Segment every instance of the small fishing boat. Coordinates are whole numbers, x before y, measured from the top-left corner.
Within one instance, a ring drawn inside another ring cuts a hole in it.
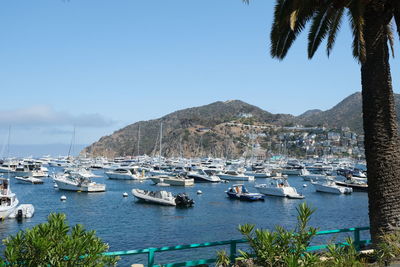
[[[132,189],[132,193],[137,199],[151,203],[162,205],[171,206],[185,207],[189,207],[193,206],[194,202],[193,200],[189,198],[186,194],[182,193],[175,196],[170,192],[162,190],[160,191],[152,191],[137,189]]]
[[[9,216],[9,218],[14,218],[18,219],[29,218],[33,217],[34,213],[35,210],[33,205],[31,204],[20,204]]]
[[[262,194],[258,193],[252,193],[248,192],[247,188],[242,184],[235,184],[231,186],[226,192],[229,197],[229,198],[242,200],[251,201],[257,201],[259,200],[264,201],[264,197]]]
[[[18,176],[14,177],[17,181],[21,183],[38,184],[42,184],[45,182],[42,179],[33,177],[21,177]]]
[[[255,185],[255,188],[261,193],[265,195],[277,196],[291,198],[296,199],[300,199],[304,198],[304,196],[298,193],[296,189],[295,188],[290,186],[287,180],[287,177],[281,176],[277,176],[275,177],[267,178],[268,183]]]
[[[353,189],[349,187],[340,186],[336,184],[333,180],[326,180],[323,182],[317,182],[311,181],[316,191],[319,192],[329,193],[336,194],[351,194],[353,191]]]

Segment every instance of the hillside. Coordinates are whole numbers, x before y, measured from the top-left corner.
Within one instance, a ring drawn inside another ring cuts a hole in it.
[[[127,126],[115,132],[111,135],[103,137],[97,142],[84,149],[82,153],[93,155],[102,155],[111,157],[120,155],[157,154],[159,149],[160,127],[162,122],[163,127],[162,154],[170,156],[177,156],[181,155],[187,157],[204,155],[208,155],[212,149],[212,155],[217,156],[235,156],[240,155],[247,149],[244,144],[243,135],[245,132],[237,127],[224,127],[224,123],[235,121],[246,123],[266,123],[282,125],[293,121],[294,116],[285,114],[272,114],[257,107],[238,100],[231,100],[223,102],[219,101],[208,105],[180,110],[167,115],[159,119],[147,121],[141,121]],[[139,152],[137,147],[139,132],[140,127],[140,133]]]
[[[106,156],[111,157],[143,154],[154,155],[159,155],[160,128],[163,124],[162,143],[162,156],[178,156],[191,157],[211,155],[217,157],[234,157],[241,156],[249,150],[250,139],[248,134],[255,133],[243,126],[247,124],[260,125],[268,124],[278,126],[293,124],[299,124],[307,126],[315,126],[322,125],[328,128],[336,128],[347,127],[362,134],[361,93],[357,92],[351,95],[327,111],[315,110],[310,110],[297,117],[286,114],[273,114],[239,100],[223,101],[214,102],[208,105],[180,110],[169,114],[161,118],[153,120],[136,122],[121,129],[108,136],[104,136],[100,140],[85,148],[81,153],[96,156]],[[395,95],[397,109],[399,109],[400,95]],[[235,121],[237,125],[228,124]],[[140,139],[138,143],[139,133],[140,127]]]

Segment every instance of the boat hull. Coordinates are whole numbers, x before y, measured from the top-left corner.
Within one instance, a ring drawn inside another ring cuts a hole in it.
[[[55,179],[54,180],[60,190],[72,191],[91,192],[102,192],[106,191],[106,186],[103,184],[99,184],[91,183],[84,185],[79,186],[79,185],[66,181]]]

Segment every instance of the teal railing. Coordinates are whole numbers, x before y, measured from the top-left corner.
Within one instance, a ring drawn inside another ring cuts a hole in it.
[[[147,254],[147,267],[161,267],[161,265],[154,264],[156,252],[161,252],[181,250],[209,247],[221,246],[225,245],[229,245],[230,249],[230,259],[232,263],[235,260],[237,251],[237,244],[247,243],[247,240],[243,239],[235,239],[237,240],[232,240],[213,242],[209,242],[197,244],[184,245],[172,246],[156,248],[148,248],[144,249],[123,251],[109,252],[104,253],[104,255],[111,256],[122,256],[143,254]],[[324,235],[353,232],[354,236],[354,244],[357,250],[359,250],[361,245],[370,243],[370,240],[360,240],[360,232],[363,231],[369,230],[369,227],[356,227],[354,228],[339,229],[322,231],[317,232],[317,235]],[[168,267],[191,266],[195,265],[204,264],[214,263],[216,260],[215,256],[214,258],[206,259],[195,260],[183,262],[162,264],[163,267]],[[312,251],[317,250],[324,249],[329,245],[318,245],[314,246],[311,246],[307,248],[308,251]]]

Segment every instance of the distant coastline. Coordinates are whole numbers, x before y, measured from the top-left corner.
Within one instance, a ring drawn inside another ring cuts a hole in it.
[[[61,155],[64,156],[68,155],[69,147],[70,149],[70,144],[24,144],[26,145],[20,144],[10,144],[9,153],[9,157],[41,157],[47,155],[51,156],[56,157]],[[88,144],[75,144],[71,149],[70,155],[77,156]],[[7,146],[0,146],[0,158],[7,157]]]

